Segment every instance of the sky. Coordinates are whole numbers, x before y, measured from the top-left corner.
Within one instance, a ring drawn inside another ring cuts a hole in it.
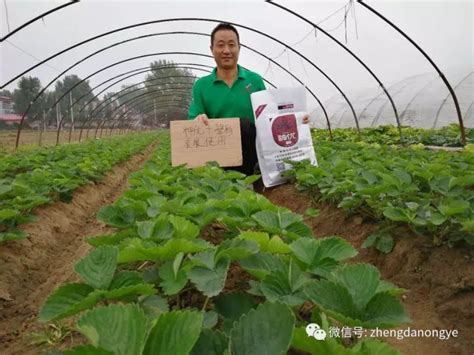
[[[362,90],[373,93],[380,92],[379,85],[363,66],[332,40],[297,17],[263,1],[200,1],[196,0],[152,1],[85,0],[65,8],[34,23],[1,43],[0,80],[2,86],[8,81],[42,60],[72,45],[102,33],[137,23],[174,18],[203,18],[235,23],[249,28],[238,27],[242,44],[249,46],[273,59],[296,77],[323,102],[337,102],[342,96],[336,85],[350,98],[356,99]],[[322,27],[361,58],[382,82],[386,88],[401,80],[415,76],[429,80],[437,79],[436,72],[426,59],[406,40],[380,19],[359,4],[350,5],[349,0],[315,1],[276,1]],[[456,84],[474,69],[474,1],[441,1],[367,0],[365,2],[398,26],[423,48],[449,80]],[[136,40],[106,50],[82,62],[67,72],[83,78],[108,65],[134,56],[164,52],[192,52],[209,55],[209,36],[179,34],[155,36]],[[59,56],[26,74],[40,78],[43,87],[51,82],[67,68],[95,51],[119,41],[147,34],[170,31],[191,31],[209,34],[217,22],[192,20],[167,22],[141,26],[109,35],[85,44]],[[66,1],[19,0],[3,0],[0,6],[0,37],[4,36],[28,20]],[[118,64],[91,77],[88,82],[92,87],[111,77],[120,73],[149,65],[152,60],[165,59],[177,62],[215,65],[212,58],[196,55],[174,54],[170,55],[155,55]],[[295,79],[267,59],[243,47],[238,63],[257,72],[279,87],[300,85]],[[299,52],[305,59],[276,41],[249,29],[266,33]],[[308,94],[308,108],[317,110],[317,101]],[[464,107],[474,100],[471,92],[463,102]],[[18,85],[15,81],[3,88],[13,90]],[[144,80],[143,74],[127,84]],[[404,90],[414,90],[415,85],[407,85]],[[197,76],[207,75],[200,71],[194,71]],[[440,83],[437,90],[446,90]]]

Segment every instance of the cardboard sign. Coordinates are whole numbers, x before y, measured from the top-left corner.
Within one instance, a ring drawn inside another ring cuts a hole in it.
[[[222,167],[242,166],[242,152],[240,130],[240,123],[238,118],[226,118],[224,119],[210,119],[207,126],[200,122],[192,120],[182,121],[170,121],[172,166],[184,164],[191,168],[205,165],[208,162],[215,161]]]

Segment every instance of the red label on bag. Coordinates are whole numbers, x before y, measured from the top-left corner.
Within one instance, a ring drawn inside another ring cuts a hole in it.
[[[257,109],[256,108],[255,115],[257,119],[263,111],[267,105],[265,104],[264,105],[260,105]]]
[[[296,144],[299,138],[297,129],[296,116],[293,114],[289,114],[274,118],[272,125],[272,132],[274,140],[277,144],[283,147],[290,147]]]

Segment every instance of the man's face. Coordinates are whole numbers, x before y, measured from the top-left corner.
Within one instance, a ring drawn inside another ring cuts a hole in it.
[[[218,30],[214,35],[214,39],[213,44],[211,48],[212,53],[218,67],[224,69],[231,69],[236,67],[238,60],[240,49],[238,41],[237,36],[232,30]]]

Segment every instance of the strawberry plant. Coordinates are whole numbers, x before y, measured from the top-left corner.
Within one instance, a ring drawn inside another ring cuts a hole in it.
[[[346,261],[358,253],[347,241],[337,237],[315,239],[311,229],[303,222],[303,217],[284,208],[274,205],[264,197],[249,190],[247,185],[256,179],[211,165],[191,170],[181,166],[172,168],[169,162],[169,143],[162,137],[160,147],[143,169],[130,176],[130,188],[113,205],[105,207],[97,214],[100,220],[116,228],[116,234],[93,237],[87,241],[96,248],[75,266],[84,283],[60,286],[47,300],[40,314],[40,320],[45,321],[75,315],[77,328],[88,340],[90,345],[81,345],[68,353],[75,354],[284,354],[291,348],[304,350],[320,346],[342,352],[373,354],[397,352],[378,340],[364,341],[347,348],[337,338],[321,341],[302,339],[301,330],[316,317],[326,321],[321,325],[362,325],[368,327],[394,327],[409,320],[397,296],[404,291],[382,280],[376,269],[366,264],[346,265]],[[303,306],[311,308],[311,312],[303,312]]]
[[[18,225],[30,221],[30,212],[35,208],[58,199],[68,203],[72,198],[72,194],[76,188],[89,182],[99,181],[114,165],[123,161],[142,150],[156,138],[155,134],[136,134],[130,141],[130,136],[124,137],[114,137],[102,140],[92,140],[79,144],[62,145],[57,147],[39,148],[25,152],[9,155],[0,159],[0,242],[25,238],[26,234],[17,229]]]

